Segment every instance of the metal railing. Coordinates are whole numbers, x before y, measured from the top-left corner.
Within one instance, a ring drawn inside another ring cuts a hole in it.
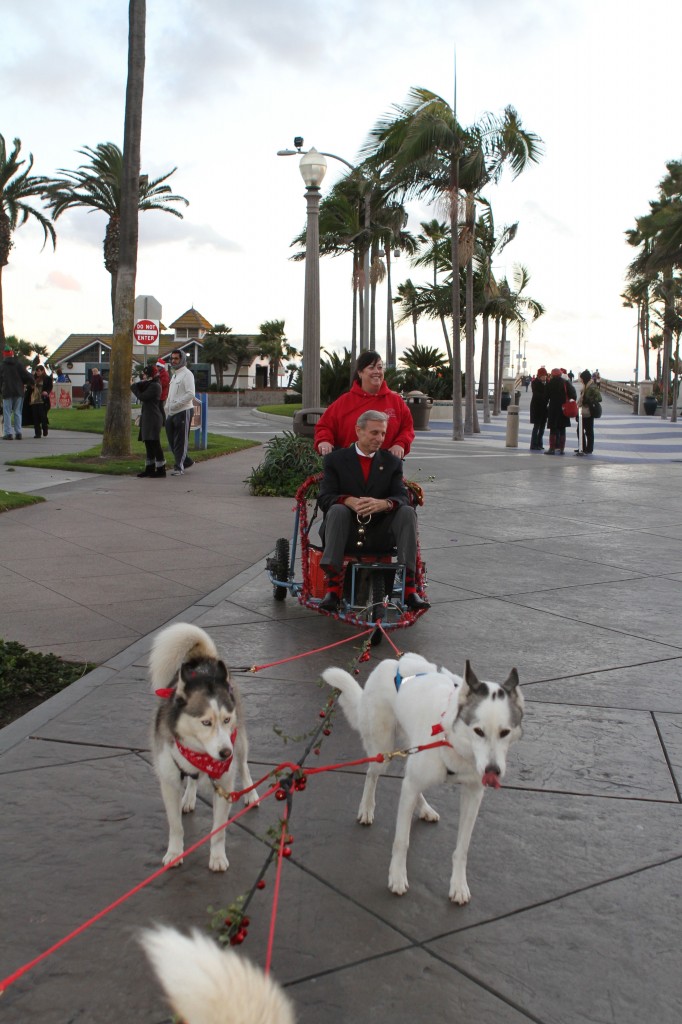
[[[620,401],[632,405],[634,397],[638,396],[639,392],[638,388],[631,384],[625,382],[608,380],[601,378],[599,385],[600,389],[604,393],[608,394]]]

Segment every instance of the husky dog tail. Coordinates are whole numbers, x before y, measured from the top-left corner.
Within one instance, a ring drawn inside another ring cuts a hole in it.
[[[196,625],[185,623],[176,623],[158,633],[153,642],[149,662],[149,669],[153,689],[169,686],[174,682],[183,663],[197,659],[218,659],[218,651],[213,641],[205,631]]]
[[[351,727],[361,733],[360,707],[363,694],[363,690],[355,678],[343,669],[334,667],[326,670],[322,673],[323,680],[329,685],[340,690],[339,703]]]
[[[294,1024],[295,1019],[291,1003],[279,986],[254,965],[230,949],[220,949],[212,940],[195,930],[188,938],[173,929],[160,927],[142,932],[141,941],[173,1009],[188,1024]]]

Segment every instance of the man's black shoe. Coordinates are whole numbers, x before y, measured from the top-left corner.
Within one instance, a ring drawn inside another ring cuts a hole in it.
[[[320,610],[333,613],[338,611],[340,603],[339,595],[332,591],[328,591],[318,606]]]
[[[405,605],[407,609],[413,611],[430,609],[430,603],[421,597],[416,592],[407,596],[405,600]]]

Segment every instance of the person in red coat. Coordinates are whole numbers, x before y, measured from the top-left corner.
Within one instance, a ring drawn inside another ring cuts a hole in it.
[[[157,360],[156,367],[159,381],[161,385],[161,402],[165,402],[168,395],[170,380],[170,374],[163,360]]]
[[[356,422],[362,413],[372,409],[378,411],[387,416],[387,429],[382,448],[401,459],[409,453],[414,436],[414,427],[411,413],[405,401],[395,392],[390,390],[384,380],[383,362],[377,351],[365,351],[358,356],[353,384],[349,392],[342,395],[327,408],[315,427],[314,447],[323,456],[338,448],[345,448],[356,442]]]

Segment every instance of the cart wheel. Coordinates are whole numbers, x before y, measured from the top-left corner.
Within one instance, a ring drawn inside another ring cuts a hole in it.
[[[378,627],[374,629],[374,630],[370,637],[370,644],[373,648],[377,646],[382,642],[383,638],[383,634],[381,629]]]
[[[285,538],[281,538],[276,541],[274,557],[272,560],[272,572],[277,580],[288,580],[289,576],[289,551],[290,553],[289,541]],[[284,586],[273,585],[273,596],[276,601],[284,601],[287,595],[288,588]]]

